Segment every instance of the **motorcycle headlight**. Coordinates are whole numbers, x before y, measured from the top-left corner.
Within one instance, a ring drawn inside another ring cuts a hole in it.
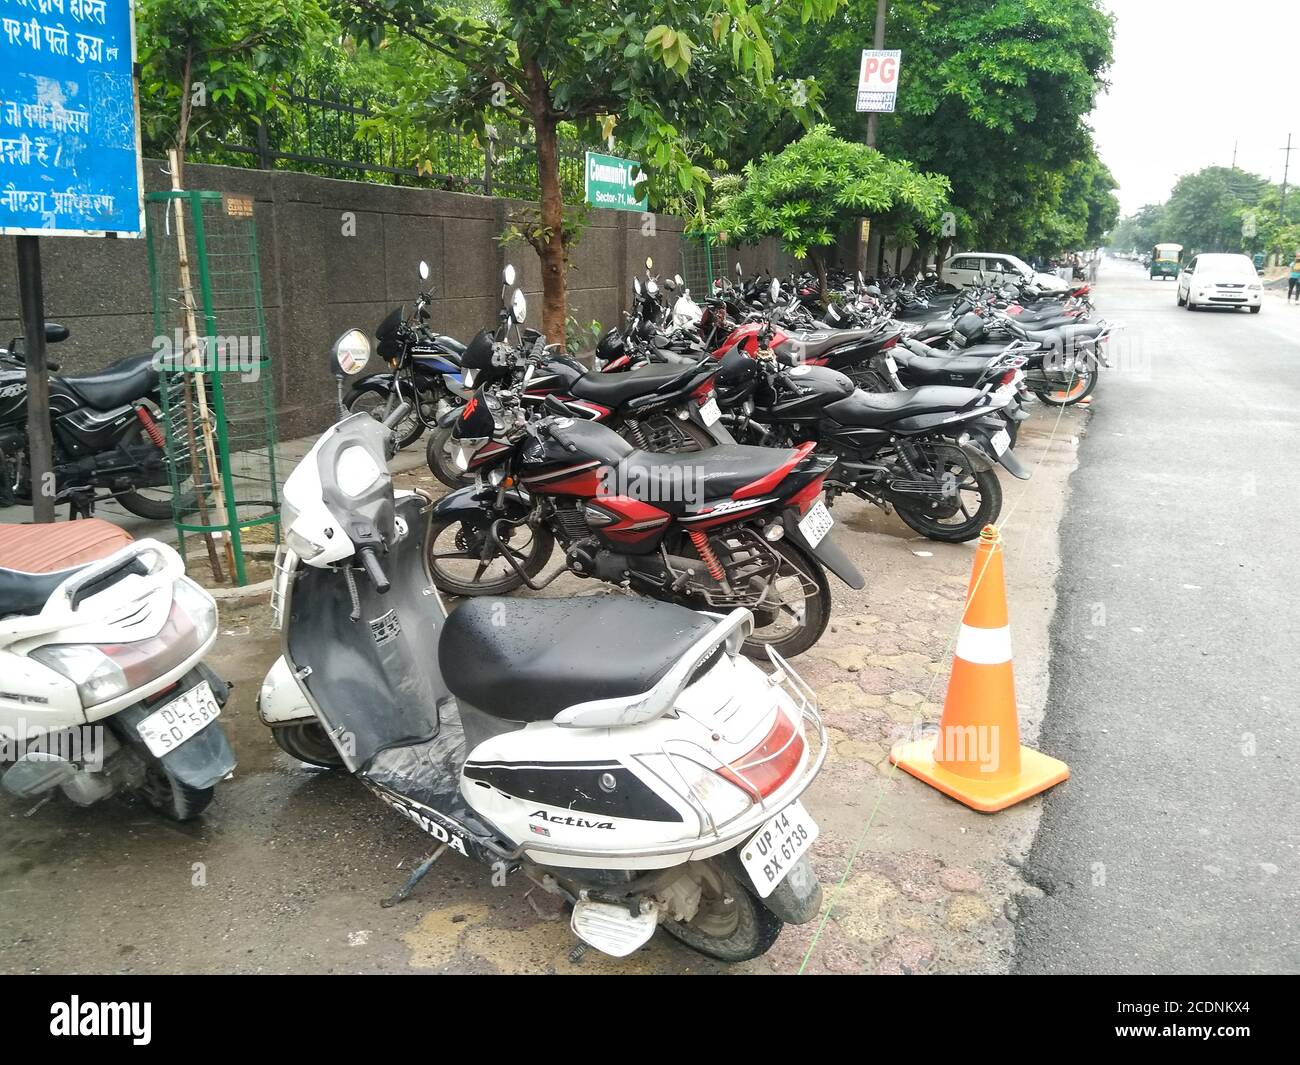
[[[128,643],[98,645],[90,644],[51,644],[32,650],[30,657],[75,683],[83,707],[90,707],[117,698],[170,672],[202,648],[216,630],[217,608],[209,596],[186,578],[174,582],[169,615],[157,635]]]

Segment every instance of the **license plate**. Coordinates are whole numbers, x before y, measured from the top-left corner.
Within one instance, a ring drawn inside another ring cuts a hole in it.
[[[716,422],[720,417],[720,410],[715,397],[710,397],[707,401],[701,404],[699,410],[703,421],[706,426],[710,426]]]
[[[163,706],[148,716],[137,725],[137,731],[154,756],[163,757],[191,738],[219,716],[220,708],[208,682],[204,681]]]
[[[834,521],[823,500],[817,500],[799,522],[799,529],[811,547],[816,547],[831,529]]]
[[[995,453],[999,456],[1005,452],[1010,445],[1010,438],[1008,430],[1000,430],[991,437],[991,443]]]
[[[806,853],[818,836],[818,826],[800,803],[796,801],[767,821],[739,850],[741,861],[759,896],[766,898],[780,884],[794,864]]]

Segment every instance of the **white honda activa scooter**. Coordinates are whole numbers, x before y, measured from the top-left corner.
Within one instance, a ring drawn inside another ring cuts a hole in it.
[[[196,817],[211,801],[216,784],[236,767],[235,756],[217,720],[230,688],[201,662],[217,636],[217,608],[210,594],[185,576],[182,560],[169,546],[145,538],[100,560],[51,573],[31,573],[0,567],[0,778],[6,791],[26,799],[59,790],[79,805],[90,805],[117,793],[136,792],[166,816],[181,822]]]
[[[660,925],[691,947],[728,962],[753,958],[771,948],[783,924],[809,922],[820,909],[821,890],[806,855],[818,829],[798,801],[826,757],[826,738],[811,690],[775,655],[770,676],[739,654],[753,621],[744,609],[723,617],[616,595],[570,599],[470,599],[448,616],[425,568],[423,542],[432,500],[422,492],[394,492],[386,465],[393,434],[367,414],[348,417],[323,434],[284,487],[286,543],[277,562],[275,602],[283,634],[283,653],[260,689],[259,712],[285,750],[309,763],[345,769],[441,843],[392,901],[399,901],[447,848],[506,872],[517,871],[572,904],[572,929],[583,942],[619,957],[643,945]],[[335,345],[335,363],[358,373],[369,357],[366,337],[354,330]]]

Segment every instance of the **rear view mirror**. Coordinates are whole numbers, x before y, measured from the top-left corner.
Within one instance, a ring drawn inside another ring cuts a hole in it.
[[[680,288],[684,286],[684,280],[680,274],[675,274],[673,279],[677,287]]]
[[[512,264],[507,264],[502,273],[503,284],[508,287],[514,284],[516,277],[516,271]]]
[[[633,278],[634,292],[639,298],[642,294],[642,287],[638,278]]]
[[[743,277],[743,271],[741,263],[737,262],[734,267],[734,271],[738,279]]]
[[[512,297],[511,306],[511,312],[515,322],[521,324],[525,321],[527,314],[527,306],[526,299],[521,290],[516,289]]]
[[[651,257],[647,257],[645,261],[645,266],[647,271],[653,270],[653,260]]]
[[[769,286],[769,296],[772,302],[775,303],[779,300],[781,290],[779,281],[775,278],[773,278]]]
[[[430,273],[430,269],[428,263],[422,259],[418,264],[419,275],[422,280],[428,280]]]
[[[364,371],[370,356],[370,343],[368,338],[360,329],[352,329],[343,334],[334,344],[331,354],[332,373],[337,377],[354,376]]]
[[[54,323],[46,322],[44,326],[45,339],[47,343],[56,343],[66,340],[70,334],[70,330],[66,326]]]

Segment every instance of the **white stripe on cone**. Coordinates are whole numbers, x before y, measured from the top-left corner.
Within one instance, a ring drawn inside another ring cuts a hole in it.
[[[962,623],[955,649],[955,656],[973,664],[993,665],[1009,662],[1012,658],[1012,651],[1009,625],[994,629],[972,627]]]

